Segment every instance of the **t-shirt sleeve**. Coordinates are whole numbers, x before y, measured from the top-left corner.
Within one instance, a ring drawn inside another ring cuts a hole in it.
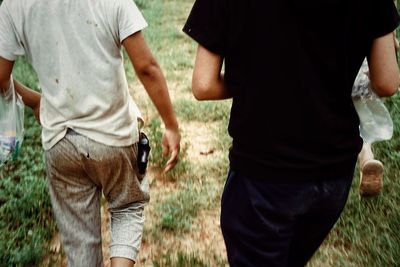
[[[24,49],[19,38],[17,33],[15,29],[16,29],[11,17],[9,11],[7,7],[7,2],[3,2],[0,7],[0,56],[6,59],[11,61],[15,61],[18,56],[24,55]]]
[[[193,6],[189,16],[183,28],[183,31],[198,43],[209,50],[220,55],[224,55],[225,53],[227,29],[226,30],[227,20],[227,11],[224,5],[224,0],[196,0]]]
[[[372,0],[372,14],[371,31],[373,39],[381,37],[395,30],[399,24],[399,15],[394,3],[393,0]]]
[[[120,0],[119,2],[117,14],[118,14],[118,20],[119,38],[121,42],[129,36],[147,27],[148,25],[144,18],[142,14],[136,5],[133,0]]]

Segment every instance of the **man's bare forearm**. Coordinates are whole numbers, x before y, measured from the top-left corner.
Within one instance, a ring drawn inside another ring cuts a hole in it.
[[[33,109],[37,109],[40,105],[41,94],[25,86],[18,82],[19,81],[14,80],[14,86],[16,91],[22,98],[25,105]],[[0,57],[0,93],[5,94],[9,90],[12,77],[12,72],[14,64],[14,61],[10,61],[4,58]]]
[[[8,90],[10,86],[10,82],[12,70],[13,68],[14,62],[12,61],[7,60],[1,57],[0,58],[0,93],[4,95]]]
[[[14,80],[14,84],[16,92],[21,96],[23,101],[25,105],[35,110],[39,108],[40,104],[41,94],[26,86],[22,84],[16,80]]]
[[[178,123],[174,112],[165,80],[157,64],[153,66],[149,67],[149,71],[144,74],[138,74],[139,78],[143,84],[149,96],[154,104],[167,128],[178,129]]]
[[[193,94],[197,100],[220,100],[227,99],[232,97],[229,92],[225,85],[224,80],[224,75],[222,72],[223,57],[210,51],[203,46],[199,45],[198,47],[195,64],[193,72],[192,83],[192,90]]]

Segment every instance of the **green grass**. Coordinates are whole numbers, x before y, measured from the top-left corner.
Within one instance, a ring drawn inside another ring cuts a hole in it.
[[[188,255],[181,252],[175,253],[170,251],[162,256],[161,259],[160,259],[153,261],[154,267],[167,267],[171,266],[178,267],[206,267],[211,266],[195,255]],[[172,256],[175,255],[176,253],[176,256]]]
[[[209,122],[220,121],[224,121],[228,120],[229,116],[229,110],[231,105],[231,101],[220,101],[222,102],[214,101],[207,101],[197,102],[193,103],[193,99],[178,99],[174,104],[176,110],[182,120],[191,121],[197,121],[206,123]]]
[[[197,192],[190,184],[186,184],[186,186],[180,188],[182,189],[168,196],[163,202],[158,204],[156,208],[160,217],[159,227],[163,230],[174,231],[176,232],[188,230],[191,228],[192,222],[198,211],[201,207],[200,198],[199,196],[202,192]]]
[[[25,135],[20,154],[17,161],[10,163],[0,169],[0,266],[25,266],[37,264],[46,252],[46,243],[51,237],[54,231],[55,227],[52,217],[51,207],[48,195],[40,136],[40,129],[30,109],[26,108],[25,117]],[[25,84],[35,89],[38,89],[36,76],[31,67],[21,58],[15,65],[13,75]]]
[[[189,180],[182,180],[179,185],[178,185],[180,189],[170,194],[161,202],[156,204],[156,210],[160,219],[157,226],[163,231],[171,231],[175,234],[181,234],[191,230],[193,226],[192,224],[199,211],[215,207],[212,205],[218,197],[217,193],[219,193],[212,183],[206,181],[202,182]],[[193,177],[196,174],[192,174]]]

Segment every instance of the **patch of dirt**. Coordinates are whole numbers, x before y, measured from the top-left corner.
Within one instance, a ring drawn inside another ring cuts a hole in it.
[[[219,214],[220,216],[219,210],[210,210],[208,211],[200,211],[194,223],[195,229],[188,234],[185,239],[181,240],[182,250],[189,254],[194,253],[202,259],[207,259],[211,260],[215,257],[209,257],[211,256],[215,256],[222,259],[226,258],[225,251],[225,246],[223,238],[220,229]],[[215,264],[210,266],[216,266]]]
[[[152,244],[144,238],[139,256],[138,262],[135,266],[144,267],[149,267],[153,266],[152,259],[155,258],[160,259],[165,253],[176,252],[180,252],[189,255],[193,255],[207,263],[211,266],[221,266],[220,261],[226,261],[225,246],[220,229],[219,220],[219,210],[209,210],[207,211],[201,211],[193,223],[192,229],[184,235],[177,235],[171,232],[164,232],[161,240],[156,241]],[[219,262],[216,261],[217,258]]]
[[[57,232],[50,242],[49,246],[49,250],[45,256],[40,266],[43,267],[53,266],[58,267],[67,267],[67,260],[62,251],[60,236]]]
[[[205,166],[203,165],[209,157],[213,157],[215,153],[219,152],[212,140],[211,137],[214,136],[215,129],[219,125],[216,123],[207,123],[199,122],[195,121],[193,122],[189,122],[181,125],[182,139],[182,143],[186,144],[187,148],[187,159],[196,166]]]
[[[111,266],[110,264],[109,253],[109,249],[108,249],[111,242],[111,237],[109,229],[110,218],[107,210],[108,208],[108,204],[104,203],[101,208],[101,212],[102,230],[101,228],[102,236],[102,246],[103,254],[104,266],[107,267]]]

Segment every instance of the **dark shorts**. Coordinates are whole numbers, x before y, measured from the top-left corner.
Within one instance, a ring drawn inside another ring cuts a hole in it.
[[[353,173],[347,177],[339,177],[335,179],[324,179],[294,183],[283,183],[271,182],[266,179],[257,179],[243,176],[231,170],[228,176],[222,198],[221,215],[221,226],[227,250],[230,267],[267,267],[304,266],[318,248],[338,219],[345,205],[352,182]]]

